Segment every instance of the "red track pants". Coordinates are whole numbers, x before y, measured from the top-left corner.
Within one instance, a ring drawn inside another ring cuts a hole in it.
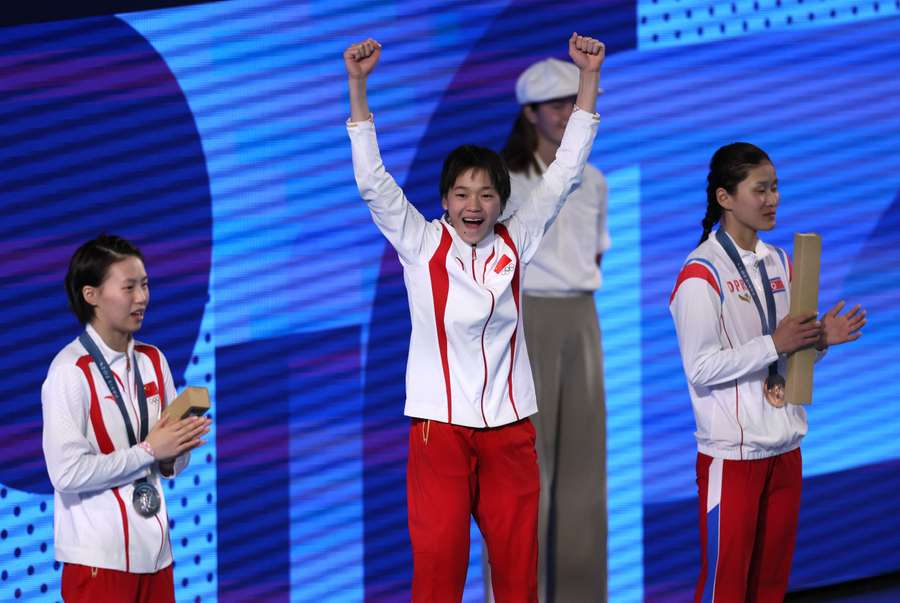
[[[535,431],[529,419],[495,428],[477,429],[414,418],[410,431],[407,477],[408,521],[414,559],[413,603],[458,603],[462,599],[468,563],[470,539],[470,516],[474,516],[488,547],[495,599],[499,603],[537,603],[537,528],[540,482],[535,446]]]
[[[787,589],[798,524],[802,478],[800,449],[759,460],[722,460],[698,453],[697,474],[700,508],[701,570],[695,595],[695,603],[782,603]]]
[[[65,603],[174,603],[173,565],[151,574],[140,574],[101,568],[93,568],[81,565],[65,563],[63,568],[61,584],[62,597]]]

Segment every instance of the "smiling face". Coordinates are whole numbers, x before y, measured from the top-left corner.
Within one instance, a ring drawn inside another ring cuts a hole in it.
[[[448,215],[448,220],[462,239],[470,245],[476,245],[491,232],[498,219],[502,209],[501,196],[495,188],[488,174],[484,169],[470,168],[459,175],[450,189],[443,197],[442,204]]]
[[[733,195],[722,188],[717,189],[717,199],[724,210],[723,216],[726,229],[733,235],[737,234],[755,235],[756,231],[768,231],[774,229],[776,222],[776,210],[780,200],[777,177],[774,166],[769,162],[764,162],[748,170],[746,177],[737,186]]]
[[[110,265],[103,281],[99,287],[84,286],[83,291],[84,298],[95,310],[90,324],[106,339],[107,334],[117,339],[128,338],[141,327],[149,298],[148,278],[142,260],[134,256],[129,256]]]

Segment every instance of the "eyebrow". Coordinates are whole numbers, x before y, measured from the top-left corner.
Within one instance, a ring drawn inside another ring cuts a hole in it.
[[[462,190],[466,191],[473,190],[472,188],[461,185],[457,185],[452,188],[453,191]],[[495,186],[487,186],[483,187],[474,189],[480,191],[489,191],[496,192]]]

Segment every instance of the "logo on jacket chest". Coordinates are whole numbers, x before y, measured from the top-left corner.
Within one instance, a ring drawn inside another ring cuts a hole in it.
[[[496,274],[507,275],[511,273],[515,270],[515,262],[508,255],[504,254],[497,262],[493,270]]]
[[[152,382],[144,384],[144,392],[149,406],[155,409],[160,406],[161,400],[157,384],[155,382]]]
[[[743,279],[734,279],[726,282],[729,293],[735,293],[740,300],[748,303],[752,300],[748,289]]]
[[[735,293],[740,300],[749,303],[752,299],[747,286],[743,279],[734,279],[726,282],[729,293]],[[784,282],[781,277],[774,277],[769,279],[770,286],[773,293],[784,293],[786,290]]]
[[[489,268],[491,263],[489,257],[487,264],[476,269],[473,264],[476,275],[479,280],[490,270],[496,274],[506,276],[512,274],[516,268],[516,262],[514,258],[504,253],[497,261],[493,263],[493,267]],[[456,259],[462,271],[468,273],[467,266],[457,255]]]

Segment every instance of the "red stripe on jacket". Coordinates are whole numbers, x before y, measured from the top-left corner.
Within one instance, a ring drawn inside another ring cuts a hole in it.
[[[452,405],[451,386],[448,355],[447,337],[445,323],[445,313],[449,288],[449,278],[446,266],[446,258],[452,243],[452,238],[446,227],[442,225],[442,237],[437,249],[429,261],[429,272],[431,283],[435,315],[435,321],[439,350],[444,378],[447,401],[447,422],[452,423]]]
[[[507,228],[503,224],[497,223],[494,229],[496,234],[500,236],[512,251],[516,260],[516,264],[511,284],[513,294],[517,312],[517,321],[512,335],[510,339],[510,364],[508,378],[508,396],[517,420],[520,420],[514,399],[513,390],[513,372],[515,357],[516,339],[518,330],[520,315],[520,264],[518,251]]]
[[[104,423],[94,380],[90,368],[92,358],[89,354],[79,358],[76,364],[85,375],[91,393],[90,414],[91,424],[101,452],[106,455],[114,452],[115,448]],[[130,562],[129,543],[130,539],[127,512],[124,502],[120,495],[118,486],[112,489],[118,504],[123,527],[126,568],[126,572],[130,571]]]
[[[135,350],[140,352],[149,358],[153,365],[156,376],[158,392],[160,397],[160,408],[165,410],[166,404],[166,393],[162,370],[161,357],[159,350],[155,347],[150,345],[141,344],[135,346]]]
[[[708,268],[702,264],[698,263],[690,263],[683,267],[679,274],[675,285],[669,300],[669,305],[673,301],[678,289],[683,282],[691,278],[699,278],[708,282],[720,297],[722,295],[716,278]]]

